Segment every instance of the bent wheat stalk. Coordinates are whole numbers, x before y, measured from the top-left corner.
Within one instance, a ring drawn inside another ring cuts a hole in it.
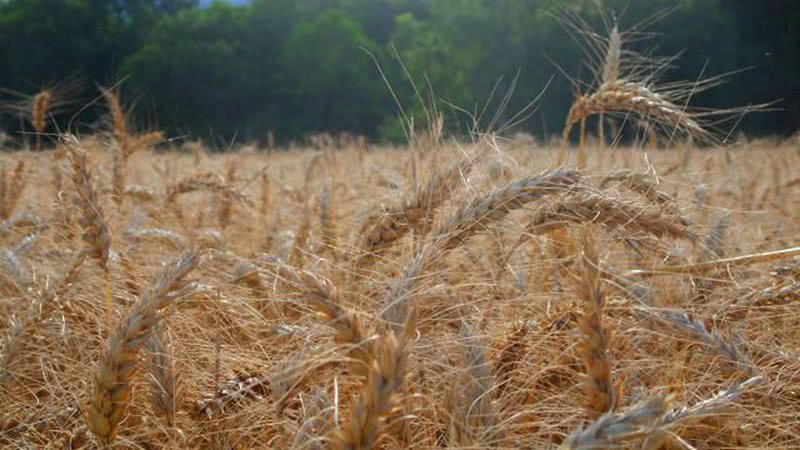
[[[486,195],[477,198],[460,207],[453,215],[433,230],[431,237],[431,242],[420,249],[410,263],[405,267],[385,298],[382,319],[388,324],[395,327],[405,322],[409,297],[418,277],[423,273],[424,269],[445,253],[461,245],[474,235],[492,223],[501,221],[512,211],[522,208],[527,204],[538,200],[547,195],[562,192],[577,183],[580,177],[576,171],[560,169],[519,180]]]
[[[357,266],[362,267],[386,252],[395,242],[401,239],[412,229],[421,226],[423,221],[430,220],[435,210],[451,197],[456,190],[455,187],[462,177],[466,176],[483,154],[479,152],[455,163],[443,170],[434,172],[423,188],[417,188],[399,204],[377,212],[366,219],[361,228],[358,247],[359,251],[356,262]]]
[[[718,259],[692,264],[673,266],[665,266],[654,269],[635,269],[627,272],[625,276],[652,276],[676,274],[695,274],[713,271],[728,267],[732,268],[735,267],[767,262],[794,257],[800,255],[800,247],[794,247],[785,249]]]
[[[131,381],[136,372],[139,352],[145,344],[161,317],[160,311],[178,298],[190,294],[194,289],[194,285],[186,283],[184,279],[198,264],[199,257],[196,251],[190,251],[169,265],[162,271],[153,284],[140,298],[123,320],[118,324],[109,341],[107,349],[101,359],[94,375],[94,387],[87,417],[87,426],[107,448],[115,438],[118,428],[126,409],[131,388]]]

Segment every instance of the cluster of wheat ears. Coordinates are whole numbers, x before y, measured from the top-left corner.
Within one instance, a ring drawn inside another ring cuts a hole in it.
[[[800,141],[745,141],[690,154],[672,147],[646,153],[635,147],[606,149],[604,139],[586,143],[584,122],[590,115],[634,115],[688,135],[711,135],[702,118],[679,104],[686,87],[659,88],[639,65],[625,65],[624,36],[615,27],[603,41],[597,86],[573,103],[564,132],[582,123],[576,170],[569,167],[567,149],[485,134],[466,144],[444,142],[438,132],[408,148],[368,150],[363,144],[322,140],[318,148],[266,153],[244,146],[236,152],[210,153],[194,142],[159,153],[150,148],[164,139],[160,133],[135,134],[114,90],[102,91],[111,117],[109,134],[80,137],[62,133],[52,151],[3,153],[0,171],[0,316],[3,338],[0,356],[0,446],[11,449],[127,448],[132,449],[409,449],[426,448],[591,449],[800,448],[800,246],[800,180],[791,168],[800,166]],[[42,96],[35,97],[32,124],[44,131]]]

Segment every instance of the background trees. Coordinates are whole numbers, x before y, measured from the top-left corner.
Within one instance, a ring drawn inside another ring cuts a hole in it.
[[[468,111],[480,111],[498,79],[503,78],[502,89],[518,74],[517,86],[505,119],[537,95],[552,76],[553,81],[540,103],[535,119],[521,125],[521,130],[548,135],[559,129],[573,94],[570,82],[559,73],[559,67],[575,77],[585,76],[580,50],[555,18],[563,3],[551,0],[256,0],[231,3],[188,0],[0,0],[0,87],[28,94],[65,77],[83,79],[86,103],[94,94],[90,89],[94,83],[109,85],[124,78],[125,92],[145,110],[149,121],[174,135],[186,133],[223,139],[262,139],[270,129],[282,140],[312,132],[345,130],[377,136],[399,136],[396,107],[371,58],[379,60],[401,102],[420,126],[425,119],[415,93],[395,57],[399,56],[420,90],[434,92],[432,99],[455,120],[447,121],[455,127],[466,126],[469,119],[446,105],[456,105]],[[669,78],[684,79],[751,67],[716,90],[696,99],[701,106],[725,107],[781,99],[781,111],[753,115],[742,122],[739,128],[751,134],[790,133],[800,126],[800,3],[792,0],[698,0],[631,2],[624,0],[606,0],[606,8],[625,28],[663,8],[676,9],[651,29],[660,33],[652,42],[662,55],[684,52]],[[601,24],[593,1],[573,0],[565,2],[594,24]],[[79,126],[90,126],[95,117],[90,109],[79,117]],[[0,119],[6,131],[18,130],[18,122],[7,116]]]

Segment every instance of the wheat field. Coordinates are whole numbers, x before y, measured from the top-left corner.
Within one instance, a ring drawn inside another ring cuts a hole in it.
[[[268,152],[245,146],[226,153],[211,153],[196,143],[173,144],[168,151],[148,149],[148,137],[129,153],[119,152],[121,136],[63,136],[52,150],[2,154],[1,297],[2,356],[0,442],[4,448],[237,449],[499,448],[800,449],[800,318],[798,314],[800,211],[800,140],[744,140],[726,147],[613,148],[586,141],[584,169],[555,168],[562,150],[529,139],[486,135],[467,143],[435,136],[406,148],[368,147],[360,140],[319,139],[316,146]]]

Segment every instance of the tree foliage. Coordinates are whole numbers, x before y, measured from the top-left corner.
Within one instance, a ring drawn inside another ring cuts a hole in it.
[[[558,132],[575,89],[561,71],[580,79],[588,79],[581,50],[557,19],[565,8],[572,8],[601,32],[604,24],[595,2],[543,0],[256,0],[234,4],[216,0],[211,3],[192,0],[0,0],[0,87],[27,94],[66,77],[83,79],[87,92],[94,83],[108,85],[122,79],[131,99],[143,99],[156,124],[174,134],[188,133],[207,137],[261,139],[272,129],[283,140],[322,130],[397,136],[398,108],[373,61],[378,61],[400,103],[421,127],[427,119],[422,105],[435,106],[458,119],[447,122],[465,127],[475,117],[493,118],[499,102],[497,92],[508,88],[516,76],[515,95],[497,118],[508,121],[548,84],[534,119],[519,125],[524,130],[544,135]],[[645,2],[605,0],[606,16],[620,21],[621,28],[630,27],[663,9],[675,10],[651,28],[660,55],[684,53],[666,77],[685,80],[747,68],[718,89],[695,99],[699,106],[726,107],[783,99],[780,111],[755,115],[739,123],[740,129],[756,134],[793,132],[800,124],[800,2],[789,0],[656,0]],[[10,131],[17,123],[7,117],[0,119]],[[82,116],[84,125],[93,121],[91,109]]]

